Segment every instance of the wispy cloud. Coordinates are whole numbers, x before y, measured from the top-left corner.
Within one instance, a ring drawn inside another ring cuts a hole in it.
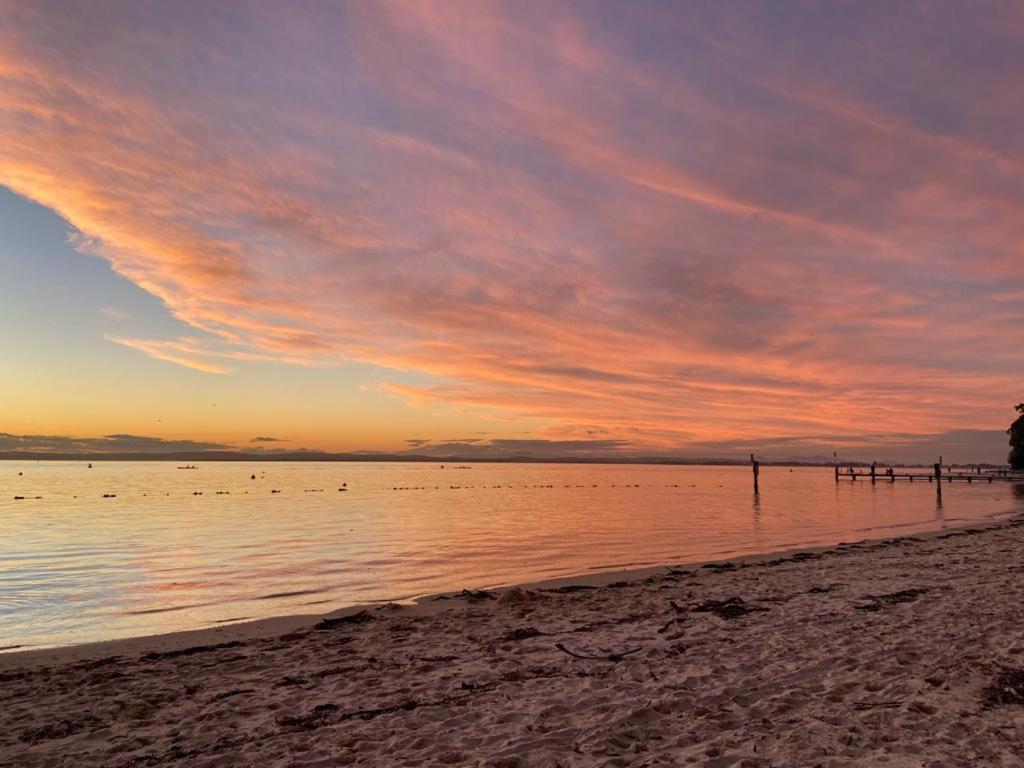
[[[938,434],[954,427],[996,427],[1019,397],[1024,319],[1022,146],[1015,132],[1024,108],[1007,97],[1024,62],[1019,7],[890,8],[883,27],[868,6],[552,4],[415,2],[288,8],[125,6],[116,11],[18,3],[0,24],[0,183],[57,211],[76,228],[76,243],[155,296],[195,332],[179,339],[140,339],[121,334],[110,339],[156,358],[217,375],[251,359],[310,364],[356,359],[417,377],[384,376],[386,391],[420,405],[443,404],[543,419],[552,441],[597,437],[664,450],[789,435],[888,433]]]
[[[211,359],[208,353],[194,340],[189,338],[174,340],[134,339],[107,335],[108,340],[127,347],[141,351],[154,358],[207,373],[224,374],[229,373],[231,369],[222,364]]]
[[[129,313],[117,307],[111,306],[105,306],[100,308],[100,312],[105,316],[110,319],[118,321],[124,320],[130,317]]]

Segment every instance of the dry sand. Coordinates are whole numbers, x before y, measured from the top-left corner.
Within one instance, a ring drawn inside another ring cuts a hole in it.
[[[601,586],[568,591],[533,588],[431,601],[412,607],[386,606],[321,624],[301,618],[209,633],[0,657],[0,764],[14,766],[506,766],[1020,766],[1024,764],[1024,682],[1013,676],[1024,664],[1024,519],[988,527],[838,547],[818,553],[742,562],[732,568],[666,569]],[[599,658],[577,659],[558,647]]]

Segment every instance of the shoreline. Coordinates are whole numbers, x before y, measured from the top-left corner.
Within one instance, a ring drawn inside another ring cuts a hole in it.
[[[377,601],[353,604],[323,613],[305,613],[287,614],[193,629],[42,648],[0,650],[0,672],[21,666],[29,667],[76,662],[98,657],[125,656],[174,651],[190,647],[263,639],[306,629],[325,619],[336,619],[385,608],[397,614],[411,616],[430,616],[460,607],[460,593],[452,591],[422,595],[410,599],[384,603]],[[929,539],[957,529],[998,527],[1007,522],[1024,518],[1024,512],[1014,508],[993,513],[988,521],[968,520],[913,534],[860,539],[852,542],[797,547],[718,559],[657,564],[643,567],[579,573],[539,580],[497,586],[467,587],[470,592],[480,589],[498,596],[514,589],[543,590],[578,586],[600,587],[623,582],[636,582],[675,569],[698,569],[727,562],[749,565],[791,556],[799,552],[823,553],[845,544],[873,544],[910,538]]]
[[[1017,768],[1024,747],[1024,668],[1024,514],[1009,519],[912,535],[736,559],[710,567],[662,568],[633,580],[568,586],[522,587],[446,600],[345,611],[271,635],[147,650],[118,640],[86,654],[80,646],[52,651],[50,660],[11,653],[0,675],[0,765],[39,768],[67,764],[89,768],[136,768],[143,765],[322,767],[340,765],[473,766],[477,768],[568,768],[699,765],[708,768],[776,768],[783,765],[927,767],[971,765]]]

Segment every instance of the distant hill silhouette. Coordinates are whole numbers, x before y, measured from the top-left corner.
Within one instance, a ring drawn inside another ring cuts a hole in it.
[[[503,456],[483,456],[468,454],[377,453],[365,452],[335,453],[303,450],[288,452],[205,450],[201,451],[147,452],[50,452],[12,451],[0,452],[0,460],[41,461],[96,461],[253,462],[394,462],[417,463],[516,463],[692,465],[743,466],[749,463],[746,459],[718,457],[684,457],[649,455],[621,456],[540,456],[527,453]],[[824,457],[795,457],[780,459],[761,459],[762,466],[817,467],[832,467],[831,459]],[[842,461],[843,466],[866,466],[871,462],[859,461]],[[924,466],[919,464],[898,465],[903,466]],[[997,466],[981,463],[982,467]]]
[[[606,456],[602,457],[513,455],[496,457],[465,454],[365,453],[334,453],[314,451],[274,452],[209,451],[148,452],[44,452],[16,451],[0,452],[0,460],[99,461],[172,461],[183,462],[208,461],[287,462],[399,462],[422,463],[544,463],[613,464],[728,465],[743,465],[749,462],[741,459],[707,457],[689,458],[666,456]],[[805,464],[801,462],[781,462],[787,464]]]

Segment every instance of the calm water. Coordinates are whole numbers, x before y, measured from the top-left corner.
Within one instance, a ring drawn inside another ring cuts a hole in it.
[[[1024,500],[1008,483],[944,485],[941,506],[931,483],[834,483],[830,469],[764,468],[760,500],[753,498],[748,467],[480,464],[464,470],[433,464],[199,463],[194,471],[163,462],[97,462],[91,470],[82,462],[0,462],[0,647],[58,645],[203,627],[218,623],[286,614],[324,612],[359,602],[401,599],[466,587],[480,588],[589,572],[696,561],[921,531],[996,517],[1024,509]]]

